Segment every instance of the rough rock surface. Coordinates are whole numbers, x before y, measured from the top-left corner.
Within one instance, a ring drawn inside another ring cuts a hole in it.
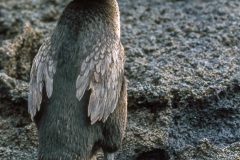
[[[212,1],[200,0],[119,0],[121,14],[122,40],[126,53],[126,75],[129,80],[129,111],[127,129],[122,149],[116,157],[120,160],[130,160],[134,159],[141,160],[193,160],[235,160],[240,159],[240,48],[240,1],[236,0],[229,1],[225,0]],[[68,1],[64,0],[48,0],[42,1],[34,0],[30,1],[26,0],[17,1],[1,0],[0,5],[0,102],[0,159],[36,159],[37,141],[36,128],[29,118],[26,104],[28,73],[32,55],[36,52],[43,39],[54,27],[61,11]],[[16,63],[19,67],[21,72],[16,72]]]

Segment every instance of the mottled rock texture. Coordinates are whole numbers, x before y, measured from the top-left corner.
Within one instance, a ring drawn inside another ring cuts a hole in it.
[[[216,0],[212,1],[196,0],[119,0],[121,15],[121,30],[122,40],[126,53],[126,75],[129,81],[129,111],[127,129],[122,149],[116,157],[120,160],[191,160],[240,160],[240,31],[240,0]],[[27,113],[27,105],[26,100],[30,66],[32,57],[37,51],[44,37],[52,31],[63,8],[70,0],[25,0],[17,1],[1,0],[0,5],[0,116],[0,159],[30,160],[36,158],[37,142],[36,128],[31,122]]]

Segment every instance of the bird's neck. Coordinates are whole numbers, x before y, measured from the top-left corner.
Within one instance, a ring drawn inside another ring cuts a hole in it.
[[[104,13],[105,19],[109,20],[115,29],[116,34],[120,37],[120,20],[119,9],[118,5],[117,0],[74,0],[69,5],[68,4],[69,8],[73,8],[74,11],[77,15],[77,12],[83,12],[88,13],[86,14],[90,16],[93,15],[96,17],[99,16],[99,17],[103,15]]]

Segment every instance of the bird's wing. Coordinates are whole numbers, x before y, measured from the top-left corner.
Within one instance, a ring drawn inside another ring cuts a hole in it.
[[[51,41],[50,36],[49,39],[48,37],[40,48],[37,54],[34,59],[31,70],[30,77],[29,91],[28,100],[28,112],[30,113],[32,120],[36,113],[36,112],[40,110],[40,106],[42,101],[42,95],[43,85],[45,85],[48,98],[50,98],[52,94],[53,88],[53,75],[55,75],[57,62],[55,61],[53,57],[54,53],[54,50],[51,44]]]
[[[119,38],[105,38],[105,40],[99,41],[92,47],[89,55],[82,61],[80,73],[77,78],[76,83],[76,96],[80,101],[83,96],[86,90],[91,90],[90,100],[88,106],[88,115],[91,120],[91,124],[94,124],[97,120],[105,122],[109,115],[113,112],[116,107],[120,93],[122,83],[123,79],[124,65],[124,50],[120,42]]]

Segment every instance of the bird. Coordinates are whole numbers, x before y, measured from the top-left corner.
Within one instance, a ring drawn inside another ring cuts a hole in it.
[[[44,41],[34,59],[31,67],[30,76],[28,100],[28,111],[37,128],[39,141],[38,152],[38,160],[52,160],[57,159],[68,160],[72,159],[77,160],[93,160],[97,158],[99,151],[103,151],[105,160],[114,160],[116,152],[120,149],[126,128],[127,116],[127,81],[124,75],[125,54],[120,35],[120,17],[119,8],[117,0],[72,0],[64,9],[54,29]]]

